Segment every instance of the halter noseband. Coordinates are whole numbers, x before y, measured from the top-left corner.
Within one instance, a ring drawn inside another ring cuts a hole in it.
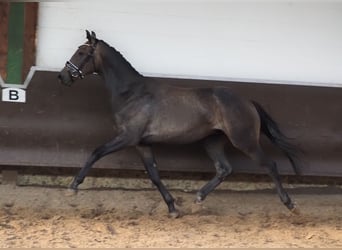
[[[81,46],[90,46],[92,49],[83,60],[79,66],[76,65],[70,61],[70,60],[66,62],[66,65],[65,65],[68,70],[70,74],[73,78],[79,78],[83,79],[85,76],[82,71],[83,68],[90,59],[93,58],[94,55],[93,55],[96,48],[97,43],[93,44],[95,45],[85,44]]]

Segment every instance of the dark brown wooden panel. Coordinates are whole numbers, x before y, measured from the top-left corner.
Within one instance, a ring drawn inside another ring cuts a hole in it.
[[[71,87],[62,86],[56,79],[58,73],[48,72],[37,72],[33,78],[27,90],[27,104],[0,103],[0,165],[9,166],[81,167],[89,153],[97,146],[111,139],[114,135],[109,104],[109,97],[103,82],[96,76],[92,76],[76,83]],[[202,86],[211,85],[223,85],[246,97],[256,100],[267,110],[280,125],[281,129],[290,137],[294,138],[293,142],[301,147],[305,152],[303,174],[309,176],[342,176],[342,88],[299,86],[230,82],[223,82],[156,78],[157,81],[166,81],[172,84],[178,84]],[[199,144],[176,146],[156,145],[154,148],[161,171],[214,172],[214,167]],[[139,158],[132,149],[128,149],[108,156],[96,163],[95,168],[101,168],[142,170],[143,168]],[[257,166],[241,153],[228,145],[227,152],[236,173],[265,173],[264,169]],[[278,163],[281,174],[294,174],[286,158],[271,146],[264,137],[262,141],[266,152]]]

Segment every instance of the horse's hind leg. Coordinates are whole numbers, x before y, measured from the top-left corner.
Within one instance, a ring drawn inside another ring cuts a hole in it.
[[[246,145],[242,147],[240,143],[238,147],[235,143],[237,147],[249,156],[262,167],[266,167],[268,175],[270,176],[275,184],[276,189],[282,203],[291,211],[295,213],[299,212],[298,211],[295,206],[288,194],[283,187],[280,178],[276,164],[276,163],[268,158],[263,151],[260,146],[259,143],[255,143],[254,146],[245,146],[249,144],[244,144]],[[234,141],[231,142],[234,144]]]
[[[252,153],[252,155],[251,155],[261,166],[265,166],[267,169],[268,174],[272,179],[275,184],[276,189],[279,196],[283,204],[291,211],[295,213],[299,212],[298,211],[295,206],[288,194],[283,187],[281,182],[276,163],[272,160],[268,160],[264,153],[260,150],[259,152]]]
[[[227,142],[227,139],[225,135],[213,135],[205,139],[204,144],[205,148],[209,156],[213,161],[216,169],[216,173],[215,177],[199,190],[196,197],[196,202],[199,203],[203,201],[209,193],[215,189],[232,171],[232,168],[226,157],[224,150],[224,147]]]
[[[138,146],[136,147],[141,157],[145,167],[152,182],[158,189],[160,192],[164,200],[168,207],[169,211],[169,215],[174,218],[176,218],[179,216],[179,212],[177,210],[174,205],[174,199],[168,191],[162,182],[161,182],[154,156],[150,147],[146,146]]]
[[[254,106],[250,103],[237,98],[228,102],[229,99],[225,98],[225,92],[216,92],[216,94],[219,100],[219,105],[222,116],[222,121],[221,126],[222,130],[227,136],[235,147],[239,149],[261,166],[266,168],[268,174],[272,179],[275,184],[278,195],[285,206],[292,211],[295,211],[295,206],[286,192],[281,183],[276,164],[267,157],[261,148],[259,140],[260,136],[261,123],[260,122],[260,117]],[[235,108],[227,108],[232,106],[233,104]]]

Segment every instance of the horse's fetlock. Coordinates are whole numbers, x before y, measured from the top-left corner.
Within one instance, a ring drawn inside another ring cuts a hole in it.
[[[83,183],[85,178],[83,177],[77,177],[75,180],[75,187],[76,189],[78,185]]]
[[[287,208],[291,210],[292,209],[296,206],[292,203],[291,199],[287,196],[287,199],[283,201],[283,203]]]

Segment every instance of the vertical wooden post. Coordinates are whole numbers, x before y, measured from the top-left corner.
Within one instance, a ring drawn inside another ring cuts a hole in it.
[[[9,10],[8,33],[8,50],[7,65],[6,70],[7,68],[7,73],[6,82],[16,84],[21,84],[22,82],[23,55],[24,33],[24,18],[25,10],[23,2],[11,2]]]
[[[8,41],[8,21],[9,7],[9,3],[7,2],[0,2],[0,74],[3,80],[5,80],[7,76],[6,69],[7,61]]]
[[[25,79],[31,67],[31,66],[35,65],[36,55],[36,36],[38,16],[38,2],[28,2],[30,3],[25,3],[25,9],[24,30],[24,34],[23,57],[23,64],[22,73],[23,79]]]
[[[31,67],[35,64],[36,44],[36,33],[38,10],[38,2],[30,2],[26,3],[22,2],[0,2],[0,73],[3,79],[8,83],[21,84],[26,77]]]

